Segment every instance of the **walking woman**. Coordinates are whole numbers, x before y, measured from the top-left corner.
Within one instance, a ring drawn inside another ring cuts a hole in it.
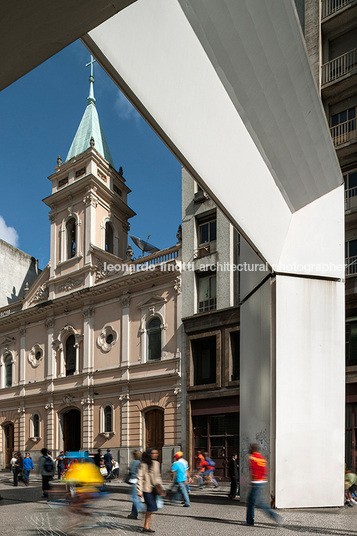
[[[138,449],[133,452],[133,459],[129,469],[129,480],[131,487],[131,491],[130,491],[132,502],[132,508],[131,512],[128,516],[129,519],[137,519],[139,511],[144,511],[144,506],[142,502],[138,499],[137,486],[138,476],[138,472],[140,464],[141,457],[141,453]]]
[[[165,495],[160,472],[160,465],[157,459],[159,454],[157,449],[148,449],[142,456],[142,460],[138,472],[137,492],[139,497],[143,496],[147,507],[143,528],[143,532],[150,533],[156,532],[148,526],[154,514],[158,509],[156,501],[156,495],[164,496]]]

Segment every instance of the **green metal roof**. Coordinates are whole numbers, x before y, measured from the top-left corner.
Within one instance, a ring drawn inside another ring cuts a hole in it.
[[[88,99],[87,98],[88,103],[83,116],[76,133],[67,156],[66,161],[80,154],[86,150],[91,146],[90,141],[92,137],[94,140],[95,148],[109,163],[114,168],[114,163],[102,128],[100,122],[95,102],[93,86],[94,82],[94,78],[92,74],[89,79],[90,83],[90,89]]]

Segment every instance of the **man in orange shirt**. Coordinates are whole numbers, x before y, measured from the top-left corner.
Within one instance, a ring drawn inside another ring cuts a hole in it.
[[[250,444],[250,451],[249,462],[251,477],[251,487],[247,503],[247,512],[245,525],[254,526],[254,518],[255,506],[257,506],[264,510],[276,522],[277,526],[282,524],[281,517],[267,505],[262,497],[262,493],[267,481],[268,472],[267,461],[259,452],[259,446],[256,444]]]

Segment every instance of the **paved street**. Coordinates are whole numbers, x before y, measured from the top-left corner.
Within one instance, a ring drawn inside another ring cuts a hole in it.
[[[226,495],[227,488],[216,490],[193,490],[191,494],[191,507],[172,506],[168,503],[155,517],[155,528],[157,536],[185,536],[189,534],[195,536],[232,536],[252,534],[285,536],[314,534],[342,536],[357,536],[357,507],[307,510],[289,510],[281,512],[285,522],[284,528],[277,528],[258,510],[256,517],[255,528],[241,526],[245,518],[245,506],[236,501],[230,501]],[[40,499],[41,493],[40,481],[33,481],[29,488],[25,488],[21,482],[17,488],[13,487],[9,476],[0,475],[0,491],[2,498],[0,502],[1,514],[1,536],[79,536],[85,534],[89,536],[115,535],[122,536],[140,534],[141,520],[131,520],[126,517],[130,511],[131,505],[125,484],[117,483],[109,485],[111,493],[97,503],[96,516],[90,519],[86,518],[82,526],[73,526],[78,520],[69,517],[67,508],[51,508],[46,501]]]

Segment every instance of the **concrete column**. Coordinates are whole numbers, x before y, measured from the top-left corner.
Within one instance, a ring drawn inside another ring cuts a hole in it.
[[[55,430],[54,431],[55,423],[55,419],[54,406],[53,401],[49,401],[45,406],[46,413],[46,430],[42,433],[45,438],[45,447],[50,450],[54,450]]]
[[[266,490],[267,498],[273,494],[277,508],[343,505],[344,415],[344,357],[342,349],[344,342],[344,282],[324,279],[273,274],[248,297],[241,307],[240,449],[241,489],[242,500],[246,500],[249,481],[248,458],[249,443],[260,443],[262,454],[268,459],[270,467],[270,489]],[[324,468],[321,467],[321,448],[324,453]]]
[[[94,308],[90,305],[86,305],[83,310],[82,313],[84,317],[83,326],[83,373],[93,372],[94,356]]]
[[[93,449],[93,416],[94,400],[91,394],[89,393],[84,397],[82,398],[81,403],[83,408],[82,415],[82,449],[90,451]]]
[[[91,262],[91,257],[90,248],[91,244],[95,244],[96,218],[96,208],[98,203],[97,198],[95,194],[97,188],[89,188],[83,200],[85,204],[85,218],[84,241],[84,251],[85,263],[87,264]]]
[[[25,375],[26,365],[25,343],[26,337],[25,339],[26,330],[23,326],[20,329],[20,346],[19,367],[19,383],[20,385],[24,385],[26,380]]]
[[[46,379],[53,379],[56,375],[56,368],[55,357],[56,353],[53,347],[54,335],[54,318],[50,318],[45,321],[45,325],[47,329],[47,344],[45,358],[45,375]]]
[[[21,405],[18,409],[19,417],[18,439],[19,442],[18,445],[19,450],[24,451],[25,449],[26,440],[25,435],[25,414],[26,416],[25,407]]]
[[[121,404],[121,447],[129,447],[129,420],[130,416],[129,407],[129,392],[124,392],[119,396],[119,400]]]

